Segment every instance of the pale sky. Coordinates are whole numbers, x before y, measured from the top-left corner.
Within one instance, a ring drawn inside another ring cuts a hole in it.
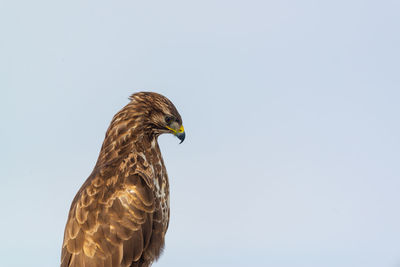
[[[174,102],[182,116],[187,135],[182,146],[171,136],[162,136],[159,140],[170,179],[171,201],[171,219],[164,253],[154,267],[243,267],[400,267],[400,122],[400,1],[292,1],[210,1],[112,1],[96,0],[46,1],[0,0],[0,103],[1,177],[0,266],[31,266],[50,267],[59,265],[63,233],[70,202],[93,168],[108,125],[114,114],[127,103],[129,94],[142,90],[162,93]]]

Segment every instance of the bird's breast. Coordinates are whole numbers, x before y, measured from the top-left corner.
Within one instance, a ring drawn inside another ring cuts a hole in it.
[[[167,230],[169,221],[169,217],[170,213],[169,206],[170,199],[169,198],[169,184],[167,172],[160,152],[157,146],[151,146],[151,148],[144,153],[137,153],[137,159],[138,167],[137,171],[141,172],[150,179],[147,182],[151,189],[152,188],[155,199],[157,217],[161,220],[163,227],[163,233]]]

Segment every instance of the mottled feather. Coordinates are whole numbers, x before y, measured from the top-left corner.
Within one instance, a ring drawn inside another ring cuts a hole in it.
[[[108,129],[96,164],[92,173],[79,190],[72,202],[65,230],[62,249],[61,262],[62,267],[73,267],[94,266],[109,267],[132,266],[143,267],[150,266],[160,255],[164,245],[165,234],[167,230],[169,221],[169,186],[167,174],[157,141],[158,136],[169,131],[165,126],[165,115],[174,116],[177,124],[182,125],[182,119],[173,104],[166,98],[158,94],[142,92],[131,96],[130,103],[115,115]]]

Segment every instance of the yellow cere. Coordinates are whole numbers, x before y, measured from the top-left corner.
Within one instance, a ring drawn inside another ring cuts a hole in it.
[[[182,126],[177,130],[174,129],[170,127],[166,126],[166,128],[170,130],[176,134],[179,133],[183,133],[184,131],[184,127]]]

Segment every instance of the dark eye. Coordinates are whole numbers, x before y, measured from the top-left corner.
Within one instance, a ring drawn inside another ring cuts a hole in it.
[[[165,119],[165,121],[168,125],[175,119],[171,116],[166,116]]]

